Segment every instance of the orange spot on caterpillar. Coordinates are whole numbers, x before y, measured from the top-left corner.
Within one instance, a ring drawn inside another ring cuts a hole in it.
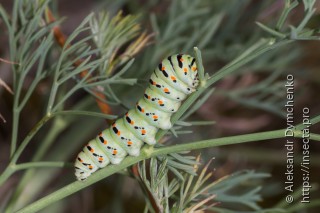
[[[127,143],[128,145],[132,145],[133,144],[132,141],[128,141]]]
[[[164,88],[164,92],[169,92],[169,89],[168,88]]]
[[[161,69],[162,71],[166,69],[165,68],[163,65]]]
[[[146,134],[146,130],[142,129],[141,132],[142,134]]]
[[[192,67],[192,70],[195,71],[198,69],[196,67]]]
[[[174,82],[176,79],[176,77],[172,76],[171,77],[171,78]]]
[[[134,121],[131,121],[130,124],[133,125],[134,123]]]
[[[117,125],[114,123],[113,122],[112,127],[115,127]]]
[[[89,165],[89,169],[93,169],[93,166],[91,165]]]
[[[148,99],[150,99],[151,98],[148,94]]]
[[[185,68],[183,69],[185,73],[187,72],[187,68]]]
[[[103,158],[101,157],[98,158],[99,161],[103,161]]]
[[[113,150],[113,155],[116,155],[118,153],[117,150]]]
[[[143,113],[146,111],[142,108],[141,111]]]
[[[107,140],[103,140],[105,141],[103,142],[105,145],[108,144]]]
[[[119,132],[118,130],[117,135],[120,136],[120,131]]]
[[[158,119],[158,116],[156,115],[153,116],[154,119]]]
[[[158,102],[160,105],[164,103],[162,102],[164,101],[160,100]]]
[[[180,62],[183,62],[184,61],[181,57],[180,60]]]
[[[94,149],[91,148],[90,151],[92,153],[94,153]]]

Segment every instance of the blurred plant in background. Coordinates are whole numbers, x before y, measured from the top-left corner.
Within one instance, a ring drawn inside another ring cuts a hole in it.
[[[228,149],[218,148],[201,151],[201,160],[189,151],[194,149],[284,137],[281,131],[260,132],[284,127],[285,76],[290,72],[297,77],[295,84],[297,109],[305,102],[317,109],[319,102],[313,98],[317,94],[319,74],[311,73],[320,67],[304,66],[305,49],[303,40],[319,40],[316,28],[319,21],[319,4],[312,0],[296,1],[211,1],[207,0],[195,1],[188,0],[168,1],[129,1],[125,0],[104,2],[68,1],[72,8],[65,19],[60,19],[58,7],[64,8],[67,3],[48,0],[38,0],[31,3],[26,0],[16,0],[12,4],[0,4],[0,41],[2,48],[0,58],[0,125],[0,212],[32,212],[46,207],[45,212],[240,212],[295,212],[308,207],[297,204],[285,206],[281,176],[277,174],[270,178],[270,174],[285,162],[283,153],[276,150],[280,147],[264,143],[262,148],[234,145]],[[111,121],[131,107],[141,95],[149,76],[162,58],[175,53],[192,53],[196,45],[201,51],[195,49],[198,67],[205,65],[205,72],[200,70],[201,88],[190,97],[172,119],[176,125],[169,132],[159,131],[157,138],[160,143],[154,149],[146,146],[139,158],[127,158],[119,167],[113,166],[101,170],[85,183],[74,182],[72,162],[77,153],[86,142],[106,126],[101,118]],[[99,11],[84,16],[83,21],[76,20],[76,25],[67,21],[80,9],[88,13],[86,5]],[[224,138],[232,134],[259,132],[255,134]],[[312,205],[316,208],[320,206],[320,199],[315,197]],[[317,115],[312,124],[320,122]],[[319,140],[319,136],[314,134],[312,139]],[[295,193],[295,201],[302,194]],[[92,184],[108,176],[96,185]],[[6,8],[13,7],[11,13]],[[252,168],[258,171],[241,169]],[[272,180],[266,183],[267,176]],[[311,190],[318,189],[315,184]],[[298,137],[301,129],[297,128]],[[307,52],[316,50],[309,48]],[[320,149],[314,145],[315,151]],[[64,198],[75,193],[72,197]]]

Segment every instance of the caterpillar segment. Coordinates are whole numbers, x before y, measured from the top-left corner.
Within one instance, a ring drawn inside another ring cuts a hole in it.
[[[127,155],[134,156],[139,156],[141,148],[145,143],[152,145],[156,144],[155,136],[159,129],[170,129],[172,126],[170,119],[173,113],[178,110],[183,100],[197,89],[199,82],[196,64],[194,58],[188,55],[182,54],[176,54],[168,57],[161,62],[156,68],[150,77],[149,84],[146,89],[142,98],[137,103],[135,107],[127,112],[125,115],[114,122],[111,127],[103,131],[94,139],[89,142],[78,155],[75,164],[75,175],[78,180],[83,181],[87,179],[93,172],[110,164],[119,164]]]
[[[144,96],[144,100],[157,109],[161,110],[168,113],[172,113],[176,112],[179,108],[181,104],[181,102],[179,101],[172,100],[168,98],[161,96],[157,90],[154,90],[149,87],[145,90]]]
[[[171,65],[169,61],[165,59],[162,63],[161,62],[157,68],[156,67],[155,73],[157,73],[157,76],[161,76],[164,81],[173,88],[188,95],[195,91],[195,89],[191,87],[189,87],[186,83],[182,81],[177,78],[172,66]]]
[[[136,105],[137,113],[145,120],[151,125],[161,129],[165,129],[166,130],[171,128],[172,126],[171,121],[170,123],[170,118],[172,114],[173,113],[168,113],[157,109],[151,105],[149,104],[142,98],[143,99],[140,99]]]
[[[127,154],[121,143],[120,145],[112,136],[114,133],[120,136],[122,135],[122,131],[121,133],[118,128],[113,124],[110,128],[103,131],[96,137],[96,143],[100,142],[100,145],[102,145],[102,151],[104,151],[112,164],[118,164],[124,159]]]
[[[158,130],[158,128],[150,124],[140,116],[139,115],[136,111],[136,109],[131,109],[125,114],[124,118],[124,122],[128,130],[130,131],[137,137],[142,141],[150,145],[154,145],[156,142],[155,136]]]
[[[118,119],[112,126],[112,137],[128,154],[132,156],[138,156],[140,153],[141,146],[143,145],[143,141],[135,136],[131,131],[128,131],[127,127],[126,127],[124,122],[123,119]]]
[[[179,101],[183,101],[187,96],[188,95],[184,93],[173,88],[169,85],[160,77],[155,73],[152,75],[151,76],[149,82],[150,83],[149,87],[153,90],[157,90],[160,94],[162,96],[168,98],[172,100]]]

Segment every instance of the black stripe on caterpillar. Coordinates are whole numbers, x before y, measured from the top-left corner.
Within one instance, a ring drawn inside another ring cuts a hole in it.
[[[75,174],[78,180],[82,181],[88,178],[93,172],[110,164],[118,164],[128,155],[139,156],[141,147],[146,143],[153,146],[156,142],[155,137],[158,129],[169,129],[173,126],[170,121],[171,115],[178,110],[183,100],[189,95],[195,91],[198,86],[199,81],[195,58],[184,54],[180,54],[170,56],[161,62],[154,71],[150,78],[149,83],[142,98],[137,102],[136,107],[128,111],[123,117],[116,120],[111,127],[103,131],[94,139],[89,142],[78,155],[75,164]]]

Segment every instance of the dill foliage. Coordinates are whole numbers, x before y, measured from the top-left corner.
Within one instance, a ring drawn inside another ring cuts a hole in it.
[[[263,197],[263,180],[271,174],[254,171],[241,171],[218,178],[210,166],[216,161],[198,157],[189,151],[213,147],[285,137],[282,130],[278,130],[226,137],[214,138],[188,137],[202,127],[220,124],[210,120],[198,121],[191,117],[204,103],[214,96],[219,96],[245,107],[262,110],[280,117],[286,117],[283,109],[285,93],[282,80],[292,62],[302,55],[295,41],[319,40],[316,30],[308,26],[315,13],[315,1],[284,1],[278,16],[262,19],[264,9],[269,7],[265,0],[253,5],[257,8],[247,12],[250,1],[206,1],[178,0],[162,4],[158,1],[149,1],[142,6],[133,1],[118,1],[101,5],[100,11],[89,14],[66,36],[61,33],[60,26],[64,24],[64,18],[54,19],[51,10],[57,6],[55,1],[46,0],[14,0],[11,13],[0,4],[0,13],[2,28],[7,40],[8,60],[1,59],[0,64],[9,61],[13,82],[6,82],[0,78],[0,84],[12,93],[12,119],[10,150],[7,154],[8,163],[0,175],[0,186],[7,186],[14,173],[23,171],[16,186],[0,200],[0,211],[26,213],[39,211],[46,208],[53,212],[63,211],[65,206],[50,206],[55,203],[116,173],[134,178],[142,192],[145,202],[144,212],[202,212],[206,210],[216,212],[272,212],[295,211],[301,207],[297,204],[289,209],[281,202],[268,208],[262,208],[259,203]],[[139,157],[127,157],[121,164],[109,166],[95,173],[84,183],[74,180],[71,160],[84,143],[102,128],[101,120],[115,120],[117,116],[133,106],[146,84],[146,80],[161,58],[178,52],[191,53],[196,57],[200,83],[198,90],[189,97],[172,117],[173,128],[169,131],[160,130],[155,137],[159,143],[154,147],[144,146]],[[230,76],[240,78],[249,73],[266,75],[264,79],[246,87],[234,90],[216,88],[216,83]],[[38,96],[37,121],[30,126],[23,126],[26,112],[33,104],[34,96]],[[298,6],[304,9],[302,18],[288,26],[289,18]],[[64,167],[64,177],[49,192],[45,189],[61,172]],[[296,130],[296,137],[301,137],[302,123]],[[320,121],[320,114],[311,120],[313,125]],[[129,16],[121,11],[123,7],[132,12]],[[312,134],[311,139],[320,141],[319,135]],[[114,204],[124,202],[120,194]],[[162,11],[151,10],[158,7]],[[259,20],[254,23],[247,20]]]

